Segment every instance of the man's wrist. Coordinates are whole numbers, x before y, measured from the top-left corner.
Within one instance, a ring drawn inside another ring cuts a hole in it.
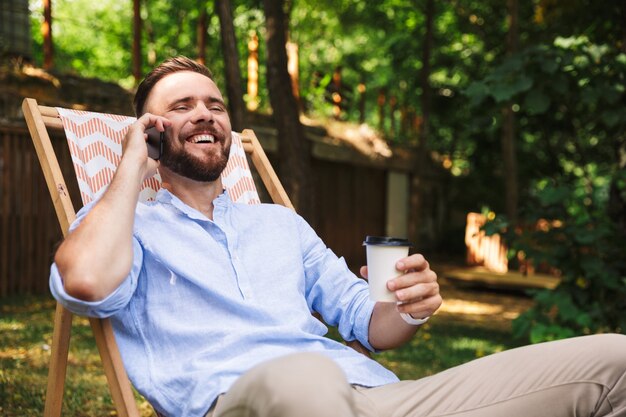
[[[430,317],[431,316],[424,317],[426,318],[417,319],[413,317],[408,313],[400,313],[401,318],[408,324],[416,326],[424,324]]]

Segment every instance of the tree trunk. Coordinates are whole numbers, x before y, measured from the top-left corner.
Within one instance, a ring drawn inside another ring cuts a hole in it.
[[[385,132],[385,114],[384,107],[386,100],[386,92],[384,88],[380,88],[378,94],[377,98],[378,120],[378,129],[383,136]]]
[[[508,103],[503,110],[503,123],[501,141],[505,195],[505,203],[506,215],[512,224],[517,223],[518,192],[518,177],[515,145],[516,137],[515,115],[512,107],[512,103]],[[507,0],[509,26],[507,36],[507,54],[511,55],[517,52],[519,43],[518,4],[518,0]]]
[[[257,34],[253,31],[248,41],[248,59],[247,63],[248,73],[247,91],[248,97],[248,101],[247,106],[250,111],[255,111],[259,106],[258,88],[259,72],[259,65],[258,52],[259,42]]]
[[[364,81],[362,81],[358,84],[359,100],[358,108],[359,112],[359,123],[364,125],[365,121],[365,116],[366,94],[366,85]]]
[[[199,5],[200,10],[200,14],[197,25],[197,62],[203,65],[206,65],[206,54],[207,32],[207,6],[205,0],[200,0]],[[217,3],[216,6],[217,9]]]
[[[263,0],[266,22],[267,36],[266,40],[267,50],[267,72],[270,100],[276,125],[278,130],[279,150],[279,173],[282,181],[294,205],[299,213],[309,220],[313,213],[312,206],[312,188],[309,147],[304,134],[304,130],[299,118],[298,106],[292,90],[292,85],[287,67],[286,38],[286,17],[284,11],[284,0]]]
[[[233,15],[230,0],[215,0],[215,11],[219,18],[221,35],[221,41],[225,67],[226,89],[227,93],[232,126],[234,130],[239,131],[245,127],[245,104],[243,98],[243,93],[238,51],[233,22]]]
[[[626,25],[622,25],[621,28],[622,32],[621,41],[621,52],[626,53]],[[618,8],[619,6],[619,15],[621,16],[621,20],[622,22],[626,21],[626,5],[622,2],[620,2]]]
[[[41,30],[42,30],[43,41],[44,63],[44,69],[48,70],[52,69],[54,65],[53,52],[52,27],[52,7],[51,0],[43,0],[44,14],[44,19]]]
[[[626,198],[619,185],[619,176],[615,175],[612,179],[610,184],[609,191],[608,212],[610,217],[616,224],[621,231],[624,237],[626,237]],[[626,168],[626,139],[622,136],[615,141],[615,148],[614,155],[616,155],[616,164],[618,168],[617,172],[623,172]],[[622,53],[626,53],[626,27],[622,24],[622,40],[620,50]],[[623,22],[626,18],[626,5],[620,3],[618,12]],[[622,94],[621,101],[623,107],[626,103],[626,92]]]
[[[141,43],[141,33],[142,29],[141,8],[141,0],[133,0],[133,33],[132,66],[132,70],[135,81],[138,84],[141,80],[142,76]]]
[[[426,0],[426,12],[425,16],[426,20],[426,27],[423,47],[422,52],[422,68],[420,74],[420,83],[422,94],[421,99],[422,121],[419,139],[419,145],[423,152],[428,148],[429,131],[432,96],[429,79],[431,74],[431,57],[434,38],[433,30],[434,14],[434,0]]]
[[[423,47],[421,52],[422,58],[422,68],[419,75],[421,91],[421,116],[417,131],[418,138],[417,155],[416,160],[417,164],[414,176],[412,176],[410,194],[410,214],[408,228],[408,236],[414,243],[417,249],[423,248],[421,241],[423,228],[422,223],[424,208],[425,191],[423,178],[425,177],[428,166],[428,151],[429,145],[431,102],[431,87],[429,82],[431,73],[431,57],[434,40],[433,28],[434,16],[435,12],[434,7],[434,0],[426,0],[425,9],[425,18],[426,20]]]

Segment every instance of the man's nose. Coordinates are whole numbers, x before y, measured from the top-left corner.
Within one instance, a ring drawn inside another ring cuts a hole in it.
[[[214,115],[204,103],[200,101],[196,106],[193,113],[192,118],[192,122],[196,123],[201,122],[214,122]]]

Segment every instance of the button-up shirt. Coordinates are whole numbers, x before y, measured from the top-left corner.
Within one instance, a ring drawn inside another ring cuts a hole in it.
[[[67,308],[77,314],[95,317],[110,317],[125,367],[134,386],[159,411],[180,417],[204,415],[218,395],[227,391],[237,378],[256,364],[284,355],[297,352],[318,352],[329,356],[343,369],[349,383],[367,386],[375,386],[397,381],[396,376],[376,362],[334,340],[324,337],[328,328],[310,313],[317,311],[329,325],[336,326],[344,340],[358,340],[369,349],[368,329],[374,303],[369,300],[367,283],[350,272],[344,260],[328,249],[307,223],[290,209],[271,204],[249,205],[233,203],[225,192],[214,201],[213,221],[162,188],[154,202],[138,204],[134,224],[133,239],[134,257],[131,272],[118,288],[103,300],[88,303],[74,298],[65,292],[56,265],[52,265],[50,283],[52,294]],[[73,228],[82,220],[92,205],[88,205],[79,212]]]

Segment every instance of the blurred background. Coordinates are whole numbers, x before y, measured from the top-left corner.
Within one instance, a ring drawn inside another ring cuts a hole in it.
[[[366,262],[361,244],[365,235],[394,235],[406,237],[437,266],[443,278],[498,287],[534,288],[532,305],[513,324],[512,333],[525,340],[538,341],[605,331],[625,332],[626,317],[626,4],[616,1],[566,0],[476,0],[436,2],[432,0],[263,0],[133,0],[1,0],[0,11],[0,302],[31,295],[47,294],[47,277],[53,251],[61,236],[20,108],[23,97],[34,97],[41,104],[132,115],[131,99],[135,86],[150,69],[169,56],[186,55],[208,65],[227,99],[234,129],[254,128],[296,207],[337,254],[344,257],[353,271]],[[61,157],[64,168],[71,173],[70,159]]]

